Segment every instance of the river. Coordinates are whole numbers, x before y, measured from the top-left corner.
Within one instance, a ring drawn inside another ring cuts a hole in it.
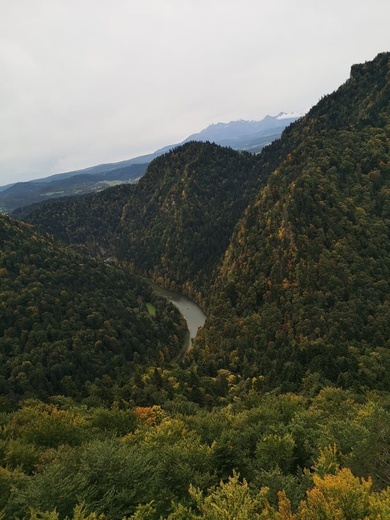
[[[175,292],[166,289],[148,280],[149,285],[151,286],[156,293],[165,298],[177,307],[187,323],[189,333],[189,337],[185,352],[190,348],[191,344],[197,333],[199,328],[203,326],[206,319],[206,316],[202,310],[197,304],[187,297]]]

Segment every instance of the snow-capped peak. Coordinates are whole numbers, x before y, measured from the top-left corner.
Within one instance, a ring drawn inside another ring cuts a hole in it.
[[[294,118],[299,118],[303,116],[304,114],[299,113],[295,112],[288,113],[284,112],[280,112],[276,117],[277,120],[280,120]]]

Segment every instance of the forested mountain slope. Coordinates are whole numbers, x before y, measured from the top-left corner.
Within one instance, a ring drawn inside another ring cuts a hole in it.
[[[289,126],[280,138],[256,156],[223,148],[213,144],[190,142],[155,160],[137,186],[116,188],[99,195],[50,204],[34,211],[26,218],[69,241],[87,243],[126,262],[133,271],[153,278],[161,284],[186,291],[210,310],[208,323],[193,356],[210,375],[223,368],[247,375],[260,374],[271,387],[283,383],[286,388],[298,388],[307,373],[319,372],[326,381],[382,387],[389,334],[388,298],[389,264],[388,232],[389,118],[389,53],[382,53],[373,62],[352,66],[350,79],[334,93],[325,97],[303,118]]]
[[[217,277],[209,318],[194,357],[212,372],[222,367],[250,375],[262,373],[266,387],[279,384],[286,388],[297,388],[308,373],[318,373],[322,379],[345,386],[388,388],[390,321],[389,289],[390,271],[389,238],[390,225],[389,186],[390,162],[390,54],[381,54],[372,62],[352,68],[351,78],[338,91],[324,99],[304,118],[289,128],[282,140],[294,138],[298,145],[279,165],[269,178],[266,186],[249,206],[236,229]]]
[[[118,233],[119,245],[117,252],[119,259],[131,262],[136,271],[152,277],[163,285],[179,286],[200,300],[207,293],[215,269],[220,262],[228,244],[233,228],[259,184],[259,174],[254,156],[243,152],[238,152],[209,143],[190,142],[157,159],[152,163],[124,208]]]
[[[262,181],[256,157],[246,152],[238,152],[209,143],[189,142],[156,159],[150,164],[146,173],[135,186],[119,186],[94,195],[49,202],[17,215],[68,242],[88,244],[93,250],[117,257],[130,265],[135,272],[152,277],[160,283],[169,287],[178,287],[205,303],[214,271],[221,261],[234,227],[249,201],[256,193]]]
[[[137,186],[131,184],[127,184],[110,188],[98,193],[72,197],[65,197],[17,209],[11,216],[37,226],[41,230],[52,234],[62,241],[68,244],[85,244],[91,252],[107,257],[114,254],[114,242],[124,206]]]
[[[120,385],[131,376],[134,360],[138,363],[157,363],[162,359],[170,360],[181,350],[184,341],[185,327],[181,317],[175,308],[155,296],[146,284],[112,266],[66,248],[49,238],[41,235],[32,227],[1,215],[0,220],[0,292],[0,345],[1,359],[0,394],[12,398],[38,396],[44,398],[50,395],[61,394],[75,397],[88,396],[113,384]]]
[[[190,142],[178,147],[153,161],[137,185],[121,185],[96,194],[58,199],[18,210],[14,216],[33,224],[68,243],[87,245],[92,252],[107,256],[114,256],[127,263],[134,272],[151,277],[163,285],[173,288],[179,288],[207,307],[210,290],[217,268],[221,262],[235,226],[247,206],[285,155],[292,151],[295,145],[295,138],[273,142],[258,156],[226,148],[210,143]]]

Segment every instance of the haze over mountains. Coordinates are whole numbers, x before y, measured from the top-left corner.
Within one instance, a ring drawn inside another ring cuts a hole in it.
[[[175,519],[264,518],[303,520],[345,518],[359,520],[387,518],[389,509],[390,357],[390,55],[387,51],[369,62],[352,66],[349,80],[296,121],[258,155],[192,139],[153,159],[138,183],[120,185],[80,197],[66,197],[23,208],[13,214],[24,222],[0,215],[0,270],[2,292],[0,329],[2,420],[0,505],[6,518],[78,518],[93,515],[111,518]],[[207,318],[183,364],[174,363],[184,336],[183,322],[173,308],[156,298],[140,276],[190,296],[206,310]]]
[[[282,130],[291,123],[303,115],[301,114],[289,114],[282,112],[275,116],[267,116],[260,121],[249,121],[241,120],[228,123],[217,123],[209,126],[200,132],[192,135],[183,141],[183,144],[192,140],[205,142],[208,141],[224,146],[230,147],[236,150],[243,150],[255,153],[260,152],[262,148],[280,136]]]
[[[129,182],[136,182],[145,171],[148,164],[154,159],[178,145],[168,145],[150,154],[115,163],[93,166],[86,169],[51,175],[47,177],[26,182],[19,182],[13,185],[0,187],[0,211],[10,212],[20,207],[50,199],[64,196],[79,195],[91,192],[96,192],[114,185]],[[279,137],[283,129],[298,118],[297,114],[280,113],[276,116],[266,116],[262,121],[233,121],[229,123],[218,123],[186,138],[183,143],[193,140],[214,142],[238,150],[246,150],[257,154],[263,147]]]

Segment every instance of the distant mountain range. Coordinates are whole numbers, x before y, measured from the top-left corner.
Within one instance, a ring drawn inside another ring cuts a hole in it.
[[[301,116],[295,113],[289,114],[282,112],[275,116],[267,116],[263,119],[259,121],[248,121],[244,120],[232,121],[228,123],[217,123],[209,126],[200,132],[189,136],[183,143],[191,141],[209,141],[223,146],[227,146],[237,150],[243,150],[255,153],[260,152],[262,148],[280,136],[284,128]]]
[[[145,172],[148,164],[154,159],[164,154],[173,148],[191,141],[211,142],[237,150],[248,151],[252,153],[259,153],[264,146],[279,138],[283,130],[292,122],[299,118],[300,114],[280,112],[277,116],[267,116],[259,121],[249,121],[243,120],[212,124],[198,133],[192,134],[180,143],[168,145],[152,153],[116,163],[102,164],[84,169],[51,175],[47,177],[25,182],[19,182],[11,185],[0,187],[0,212],[9,213],[18,208],[53,198],[96,192],[117,184],[136,182]]]

